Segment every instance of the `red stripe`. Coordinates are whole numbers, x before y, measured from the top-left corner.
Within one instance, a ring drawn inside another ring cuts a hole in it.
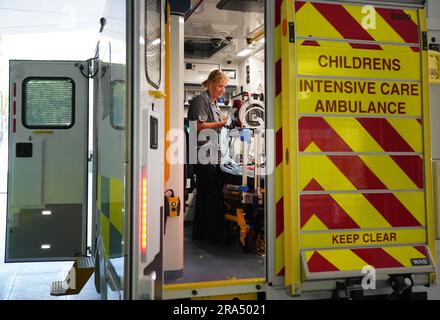
[[[317,145],[320,150],[324,152],[348,152],[353,151],[340,137],[330,126],[323,118],[317,117],[302,117],[299,121],[299,149],[302,153],[313,141]]]
[[[394,31],[398,33],[406,43],[419,43],[419,37],[418,26],[410,18],[406,18],[407,14],[402,10],[398,9],[382,8],[376,8],[376,10],[382,17],[394,30]],[[405,19],[399,19],[399,17],[403,17]]]
[[[13,122],[13,133],[16,133],[16,120],[14,117]]]
[[[315,215],[328,229],[359,229],[360,227],[343,209],[330,195],[324,194],[326,195],[300,195],[300,215],[301,229],[309,221],[311,217]]]
[[[303,190],[304,191],[324,191],[324,190],[320,184],[313,178],[307,185]]]
[[[386,152],[415,152],[411,146],[403,139],[397,131],[386,119],[368,118],[357,118],[357,120],[375,140]]]
[[[394,161],[405,173],[414,183],[419,189],[423,189],[424,185],[423,176],[423,159],[419,156],[415,155],[413,156],[390,156]]]
[[[376,209],[387,221],[393,227],[418,227],[422,225],[420,223],[411,213],[398,199],[394,194],[390,193],[383,194],[363,194],[364,196]]]
[[[283,198],[281,198],[276,204],[276,238],[277,238],[283,233],[284,229],[284,215]]]
[[[15,117],[16,113],[16,101],[13,101],[13,114]]]
[[[281,271],[276,275],[278,276],[284,276],[285,274],[285,267],[283,267]]]
[[[418,47],[411,47],[412,51],[415,52],[420,52],[420,48]]]
[[[426,257],[428,257],[428,253],[426,247],[422,246],[415,246],[414,248],[417,250]]]
[[[357,189],[362,190],[377,190],[388,189],[367,166],[366,166],[359,156],[328,156],[331,160],[338,168],[350,181]]]
[[[320,46],[320,45],[317,41],[311,40],[307,40],[303,41],[301,45],[306,46]]]
[[[365,248],[363,249],[352,249],[351,251],[353,252],[368,264],[376,268],[390,268],[405,267],[401,263],[389,254],[382,248]]]
[[[305,3],[306,2],[300,1],[295,1],[295,12],[297,12],[302,8]]]
[[[308,266],[309,272],[324,272],[339,271],[339,269],[327,260],[321,255],[317,252],[315,251],[312,256],[308,262]]]
[[[281,94],[282,88],[282,66],[281,59],[276,62],[276,71],[275,69],[276,75],[275,73],[276,80],[275,78],[276,84],[275,82],[276,90],[276,96],[278,96]]]
[[[282,133],[282,128],[276,132],[276,155],[275,153],[276,159],[276,165],[277,167],[281,164],[283,160],[283,156]]]
[[[313,3],[313,5],[323,16],[345,39],[359,40],[376,41],[371,36],[350,14],[342,5],[332,4],[317,3]],[[351,44],[352,47],[355,48],[355,44]]]
[[[275,0],[275,27],[279,26],[279,25],[281,22],[281,7],[283,0]]]
[[[374,50],[384,50],[378,45],[374,44],[370,44],[354,43],[350,43],[351,47],[355,49],[359,49]]]

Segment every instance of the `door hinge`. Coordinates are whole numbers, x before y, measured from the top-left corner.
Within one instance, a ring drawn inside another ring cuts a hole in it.
[[[166,98],[166,94],[162,91],[158,90],[150,90],[149,93],[149,95],[157,99],[164,99]]]
[[[427,33],[428,32],[424,31],[422,33],[422,47],[423,51],[424,51],[428,50],[428,46]]]
[[[289,22],[289,42],[291,43],[295,43],[295,29],[294,22]]]

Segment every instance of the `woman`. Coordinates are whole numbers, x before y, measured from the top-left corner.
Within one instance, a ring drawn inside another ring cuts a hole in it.
[[[208,164],[201,164],[199,160],[195,168],[197,193],[193,227],[193,239],[198,240],[207,240],[211,243],[221,245],[226,243],[225,228],[223,186],[219,164],[221,159],[211,154],[211,159],[215,159]],[[197,132],[207,129],[212,129],[216,131],[219,137],[221,129],[227,122],[222,120],[221,112],[217,104],[217,99],[223,95],[229,79],[227,75],[220,70],[214,70],[202,84],[205,91],[193,99],[190,105],[188,113],[188,121],[197,121]],[[197,143],[199,149],[208,142],[204,141]],[[218,140],[214,145],[218,147]]]

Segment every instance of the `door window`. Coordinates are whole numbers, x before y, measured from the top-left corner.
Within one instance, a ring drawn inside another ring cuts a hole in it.
[[[24,80],[23,85],[23,109],[22,120],[24,127],[31,129],[38,128],[46,128],[67,129],[72,127],[74,123],[74,109],[75,85],[73,80],[69,78],[38,78],[32,77]]]
[[[116,129],[121,130],[125,130],[125,108],[126,88],[125,81],[121,80],[116,80],[112,82],[111,87],[112,94],[111,95],[111,101],[110,118],[111,126]]]
[[[145,56],[146,74],[147,80],[151,85],[157,89],[159,89],[161,80],[161,49],[163,41],[162,42],[161,18],[162,20],[161,0],[146,0],[145,9],[146,7],[145,18]]]

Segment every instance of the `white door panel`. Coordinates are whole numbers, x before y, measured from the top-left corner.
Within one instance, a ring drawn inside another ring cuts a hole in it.
[[[6,262],[23,261],[62,260],[70,259],[75,255],[81,255],[86,253],[87,139],[88,91],[88,80],[82,76],[78,67],[82,62],[52,61],[10,61],[10,85],[11,89],[10,110],[10,131],[8,197],[8,214],[6,256]]]
[[[164,82],[164,20],[165,0],[144,0],[139,2],[135,2],[133,10],[135,20],[133,33],[134,67],[133,95],[134,99],[133,110],[133,195],[133,235],[132,239],[134,255],[133,259],[132,298],[137,299],[161,299],[161,284],[163,280],[162,242],[163,228],[164,157],[164,125],[164,101],[161,97],[165,87]]]

